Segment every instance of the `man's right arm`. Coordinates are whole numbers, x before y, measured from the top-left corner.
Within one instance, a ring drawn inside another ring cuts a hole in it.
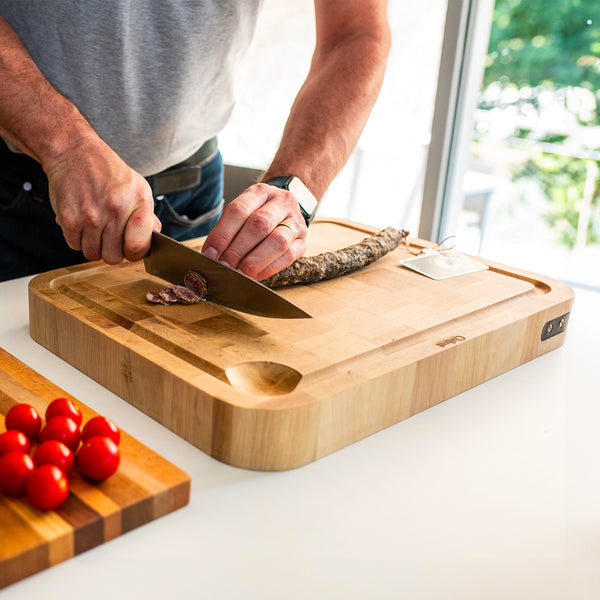
[[[149,248],[151,230],[160,228],[160,224],[153,213],[153,201],[151,191],[145,179],[133,170],[102,141],[74,104],[55,90],[39,70],[19,38],[7,22],[0,15],[0,136],[40,163],[48,177],[51,203],[67,243],[74,249],[83,251],[88,260],[102,259],[114,265],[124,258],[135,260],[143,257]]]

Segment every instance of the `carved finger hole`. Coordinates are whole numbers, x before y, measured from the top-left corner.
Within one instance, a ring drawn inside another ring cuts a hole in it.
[[[232,386],[242,391],[255,395],[272,396],[288,394],[295,389],[302,377],[301,373],[291,367],[279,363],[264,361],[250,361],[230,367],[226,370],[227,378]]]

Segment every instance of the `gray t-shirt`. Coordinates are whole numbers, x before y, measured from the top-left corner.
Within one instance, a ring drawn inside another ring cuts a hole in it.
[[[18,34],[40,70],[54,87],[74,103],[99,135],[132,167],[144,175],[156,173],[190,156],[208,139],[217,134],[227,122],[234,105],[233,84],[236,66],[250,42],[262,0],[0,0],[0,12]]]

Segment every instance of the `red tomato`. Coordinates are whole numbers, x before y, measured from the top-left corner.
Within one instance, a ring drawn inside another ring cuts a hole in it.
[[[0,489],[6,496],[20,496],[25,494],[27,479],[34,469],[34,464],[32,459],[27,453],[20,451],[12,451],[0,457]]]
[[[40,442],[51,440],[58,440],[75,452],[79,446],[81,435],[79,428],[75,421],[69,417],[61,415],[53,418],[48,422],[41,431],[39,437]]]
[[[10,430],[0,434],[0,457],[12,451],[20,451],[28,453],[30,449],[30,442],[28,437],[23,432],[15,430]]]
[[[70,400],[66,398],[57,398],[50,403],[47,408],[45,414],[46,422],[48,422],[56,416],[67,416],[74,420],[78,427],[82,424],[82,415],[80,409]]]
[[[110,438],[118,445],[120,441],[120,433],[119,429],[111,419],[103,416],[97,416],[90,419],[83,428],[81,438],[83,442],[92,437],[97,436],[105,436]]]
[[[63,473],[68,477],[72,474],[74,467],[75,460],[73,451],[63,443],[57,440],[46,440],[39,445],[34,452],[33,459],[36,466],[40,466],[46,464],[52,464],[60,468]]]
[[[77,455],[77,464],[82,474],[92,480],[101,481],[105,480],[116,472],[120,461],[120,455],[118,447],[111,438],[104,436],[95,436],[87,440],[81,447]]]
[[[41,510],[52,510],[57,508],[62,505],[68,496],[69,488],[67,477],[56,465],[47,464],[35,468],[28,477],[26,487],[27,498],[32,505]]]
[[[41,428],[41,419],[38,413],[33,406],[25,403],[20,403],[10,408],[5,417],[5,425],[7,430],[17,430],[22,432],[31,440],[36,438]]]

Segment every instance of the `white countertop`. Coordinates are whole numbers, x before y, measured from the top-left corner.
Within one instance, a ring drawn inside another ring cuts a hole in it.
[[[0,283],[0,346],[97,411],[112,416],[122,428],[192,476],[190,505],[0,591],[0,600],[160,598],[279,599],[338,599],[583,600],[600,598],[600,392],[598,387],[600,332],[600,294],[577,290],[564,346],[321,460],[291,472],[267,473],[246,471],[217,462],[99,385],[33,341],[28,331],[27,278]]]

